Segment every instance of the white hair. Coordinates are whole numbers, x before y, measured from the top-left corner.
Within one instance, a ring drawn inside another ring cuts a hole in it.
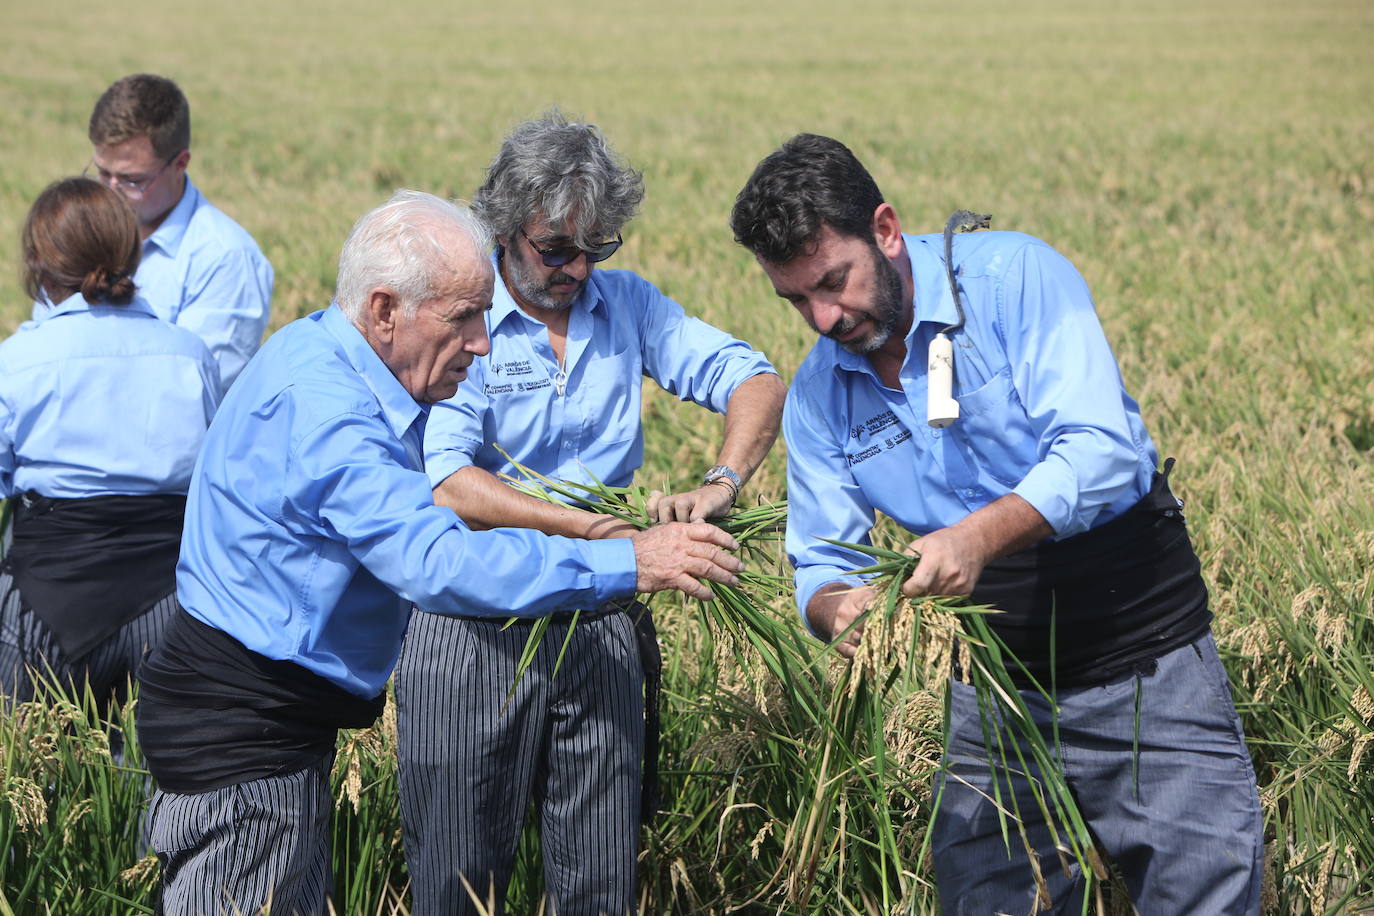
[[[454,229],[471,243],[473,257],[485,258],[494,243],[489,225],[463,204],[418,191],[398,189],[388,201],[358,219],[341,249],[334,301],[353,323],[361,327],[370,291],[382,285],[394,291],[408,316],[413,316],[420,303],[436,296],[435,284],[447,278],[440,274],[443,264],[455,254],[450,243]]]

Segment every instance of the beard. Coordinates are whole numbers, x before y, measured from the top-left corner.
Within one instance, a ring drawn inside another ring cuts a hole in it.
[[[903,311],[903,291],[900,273],[872,242],[869,247],[874,273],[875,288],[874,299],[865,315],[859,319],[845,316],[835,323],[826,336],[833,338],[845,349],[854,354],[861,355],[871,353],[884,345],[901,323]],[[848,334],[865,318],[873,324],[873,330],[867,335],[848,342],[839,339]]]
[[[517,252],[512,246],[505,249],[504,255],[507,277],[512,291],[518,299],[538,308],[551,311],[563,311],[569,309],[581,293],[586,283],[587,277],[580,281],[559,269],[546,277],[539,276],[525,260],[523,252]],[[576,283],[571,293],[554,294],[551,286],[563,283]]]

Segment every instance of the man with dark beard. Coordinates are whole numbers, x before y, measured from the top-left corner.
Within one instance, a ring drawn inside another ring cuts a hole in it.
[[[1258,914],[1263,830],[1253,770],[1212,637],[1206,589],[1180,512],[1134,400],[1127,394],[1086,285],[1071,264],[1042,241],[1011,231],[957,236],[949,265],[941,235],[907,236],[867,170],[844,145],[803,133],[763,160],[739,194],[730,220],[737,240],[753,253],[774,287],[824,337],[806,357],[789,390],[782,427],[788,446],[788,553],[796,568],[797,602],[813,632],[829,641],[845,633],[875,598],[856,571],[870,564],[868,556],[832,542],[867,543],[878,510],[915,534],[919,564],[901,589],[906,596],[963,595],[1000,610],[988,621],[1026,667],[1010,671],[1038,727],[1055,748],[1089,828],[1119,867],[1140,913]],[[933,860],[944,913],[1078,913],[1083,906],[1083,876],[1066,872],[1024,774],[992,774],[975,690],[951,679],[949,736],[932,839]],[[1038,861],[1034,868],[1013,839],[1009,853],[999,809],[1013,795]],[[958,411],[927,413],[934,380],[952,363]],[[854,626],[836,648],[852,657],[862,626]],[[1038,899],[1035,873],[1043,875],[1051,901]]]
[[[551,478],[627,486],[642,462],[641,389],[645,375],[675,395],[726,415],[723,443],[697,485],[681,493],[657,496],[649,507],[660,522],[709,519],[726,513],[776,437],[785,388],[766,359],[746,344],[696,319],[632,271],[594,269],[614,254],[643,194],[641,174],[620,163],[593,125],[571,123],[556,113],[518,126],[505,140],[473,202],[497,235],[496,288],[487,322],[492,351],[471,366],[471,383],[432,411],[426,431],[426,465],[438,504],[452,507],[472,528],[522,527],[570,537],[607,538],[633,533],[614,519],[521,494],[496,475],[521,476],[517,464]],[[546,888],[552,910],[563,916],[622,914],[634,907],[642,761],[645,750],[645,673],[656,665],[657,647],[645,607],[616,602],[554,617],[537,654],[506,703],[531,626],[419,612],[411,620],[396,678],[403,828],[417,914],[477,913],[469,892],[502,908],[526,811],[533,798],[539,819]]]

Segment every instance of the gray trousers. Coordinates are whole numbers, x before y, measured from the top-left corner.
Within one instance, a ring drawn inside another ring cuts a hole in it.
[[[418,611],[413,614],[396,673],[401,808],[404,839],[417,914],[476,914],[464,878],[483,903],[494,896],[500,911],[510,879],[519,837],[531,799],[538,808],[546,893],[557,916],[618,916],[634,909],[643,737],[643,673],[632,622],[626,613],[614,613],[578,622],[556,678],[551,673],[570,624],[551,623],[532,665],[502,711],[530,625],[447,617]]]
[[[1063,771],[1092,833],[1120,869],[1140,914],[1208,914],[1212,916],[1255,916],[1259,913],[1263,839],[1262,818],[1253,769],[1223,669],[1210,634],[1159,658],[1154,674],[1124,677],[1099,686],[1060,690],[1057,697]],[[953,916],[985,916],[990,913],[1026,914],[1036,911],[1031,865],[1012,827],[1010,854],[1006,849],[997,815],[974,689],[957,682],[951,685],[950,735],[941,803],[933,831],[932,853],[943,913]],[[1015,793],[1051,897],[1051,906],[1038,912],[1081,913],[1086,883],[1076,867],[1066,876],[1054,852],[1054,843],[1022,776],[1009,787],[1001,777],[1003,800]],[[1044,697],[1033,691],[1020,691],[1047,742],[1053,742],[1052,711]],[[1136,708],[1139,712],[1138,755],[1136,735]]]
[[[269,907],[273,916],[323,916],[332,882],[329,841],[331,753],[313,766],[284,776],[259,779],[199,794],[154,793],[149,810],[150,842],[163,867],[158,913],[170,916],[249,916]]]
[[[150,609],[127,623],[108,639],[81,658],[71,660],[65,656],[44,623],[33,612],[23,610],[19,593],[8,574],[0,573],[0,681],[0,694],[22,703],[33,699],[36,685],[26,668],[35,669],[41,681],[54,675],[64,688],[75,693],[88,681],[101,711],[111,702],[120,703],[125,699],[128,682],[147,653],[159,641],[176,608],[175,595],[169,594]]]

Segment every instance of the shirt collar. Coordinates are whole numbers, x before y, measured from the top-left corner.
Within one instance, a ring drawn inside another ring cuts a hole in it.
[[[332,305],[321,313],[320,323],[340,345],[346,359],[372,391],[382,409],[387,422],[398,439],[402,438],[419,417],[427,413],[427,406],[416,401],[395,376],[353,323],[348,319],[337,305]]]
[[[513,314],[517,313],[526,320],[535,320],[522,311],[507,287],[500,266],[498,254],[494,252],[491,259],[495,277],[492,308],[489,318],[489,328],[496,329]],[[605,300],[598,283],[598,271],[593,270],[587,283],[571,307],[588,311],[596,311],[604,308]]]
[[[158,248],[170,257],[175,257],[186,232],[192,215],[198,205],[201,195],[187,175],[184,190],[180,200],[172,209],[145,242],[145,246],[152,245]]]
[[[909,359],[913,343],[917,341],[918,326],[923,323],[935,323],[943,327],[953,324],[958,320],[957,310],[947,280],[942,252],[934,251],[926,239],[909,235],[903,235],[911,267],[913,286],[913,321],[906,338]],[[872,365],[866,355],[852,353],[829,338],[820,339],[834,348],[837,365],[842,369],[875,375]]]
[[[94,307],[88,303],[80,292],[76,292],[52,307],[38,318],[38,323],[42,323],[64,314],[70,314],[89,311]],[[141,296],[136,296],[127,305],[119,306],[112,306],[105,303],[98,303],[96,305],[156,316],[151,307]]]
[[[942,250],[938,251],[933,248],[929,238],[920,238],[913,236],[904,236],[911,265],[915,299],[914,306],[917,322],[938,323],[942,328],[958,322],[958,314],[949,285]]]

